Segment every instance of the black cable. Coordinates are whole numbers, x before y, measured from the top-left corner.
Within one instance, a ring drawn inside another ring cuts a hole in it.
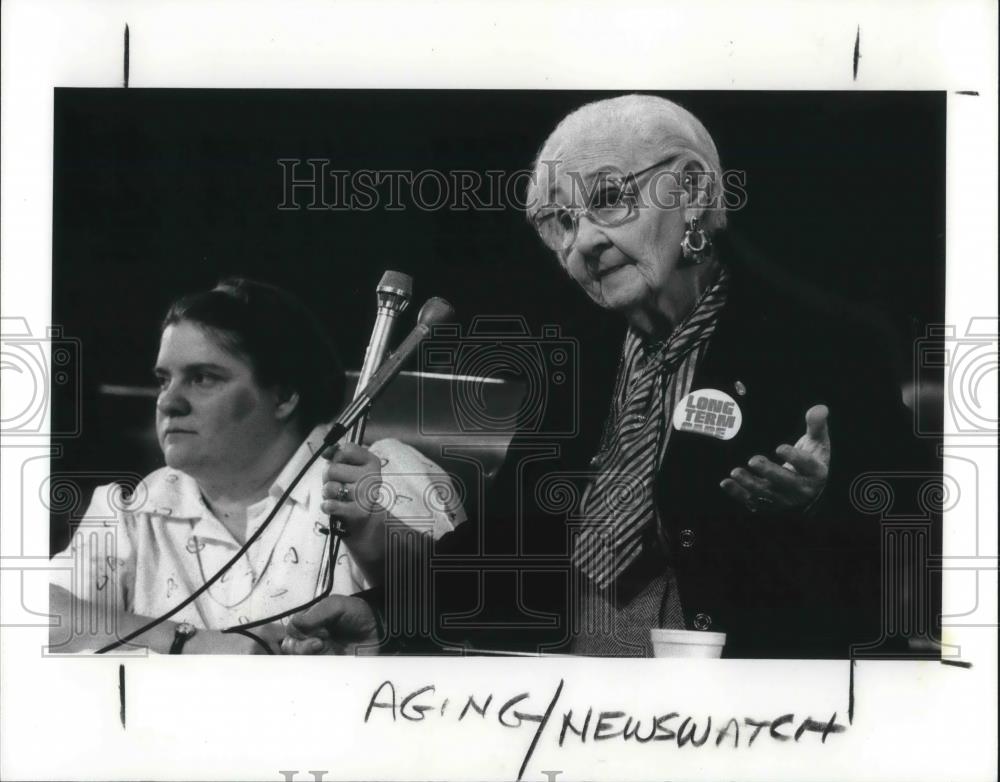
[[[263,648],[266,654],[270,655],[274,655],[274,653],[265,641],[258,636],[248,631],[239,630],[234,631],[249,638],[254,641]]]
[[[347,535],[344,531],[333,529],[325,532],[331,536],[329,564],[326,584],[319,594],[307,602],[286,610],[280,613],[249,622],[222,629],[221,633],[228,633],[239,632],[271,623],[300,612],[306,610],[330,595],[333,589],[334,573],[341,539]]]
[[[314,453],[291,482],[259,528],[247,540],[232,558],[190,595],[172,608],[139,628],[97,650],[96,654],[103,654],[118,648],[170,618],[194,601],[205,592],[245,555],[251,545],[260,537],[270,524],[293,490],[311,467],[322,455],[328,447],[335,444],[346,432],[346,428],[338,421],[333,426],[324,439],[323,445]],[[234,632],[238,629],[254,627],[266,622],[257,621],[249,624],[226,629],[222,632]],[[335,560],[331,558],[329,573],[329,587],[332,588]],[[345,533],[339,529],[332,532],[338,544],[332,551],[338,549],[340,537]],[[324,594],[304,605],[308,607],[327,595]],[[278,616],[285,616],[300,609],[293,609]],[[258,637],[246,633],[260,643],[264,643]]]

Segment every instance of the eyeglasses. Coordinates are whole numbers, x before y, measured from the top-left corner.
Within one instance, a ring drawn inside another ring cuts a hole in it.
[[[596,225],[604,227],[617,227],[634,218],[639,199],[636,187],[638,178],[677,159],[675,154],[639,171],[620,177],[602,175],[589,205],[585,207],[569,207],[556,204],[543,207],[530,218],[544,244],[557,253],[565,251],[573,245],[577,236],[580,217],[585,216]]]

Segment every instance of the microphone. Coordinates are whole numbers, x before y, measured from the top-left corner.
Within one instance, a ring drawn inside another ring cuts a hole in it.
[[[398,315],[405,311],[411,298],[413,281],[409,275],[387,269],[383,275],[376,289],[377,303],[377,310],[375,322],[354,393],[355,398],[360,394],[382,362],[388,347],[389,338]],[[367,416],[362,416],[352,427],[348,438],[352,443],[360,444],[363,440]]]
[[[373,375],[365,387],[356,393],[354,399],[338,416],[324,440],[324,446],[335,444],[366,412],[392,379],[400,372],[403,365],[416,351],[419,346],[430,334],[433,326],[450,320],[454,315],[454,310],[448,302],[441,298],[433,297],[425,303],[418,314],[417,324],[396,350],[385,358],[384,363]]]

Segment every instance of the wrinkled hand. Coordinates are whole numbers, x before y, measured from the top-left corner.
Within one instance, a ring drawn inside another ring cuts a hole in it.
[[[827,422],[829,411],[825,405],[816,405],[806,411],[806,433],[792,446],[785,444],[779,446],[774,452],[785,462],[780,466],[763,455],[755,455],[748,462],[747,468],[736,468],[719,485],[725,492],[754,512],[773,510],[802,510],[814,503],[826,485],[829,469],[831,449]]]
[[[370,605],[359,597],[332,595],[301,613],[293,616],[286,629],[287,635],[281,645],[283,653],[304,655],[317,654],[377,654],[378,634],[378,624]]]
[[[347,533],[345,542],[355,560],[376,580],[384,555],[386,511],[380,503],[382,480],[380,460],[365,447],[350,443],[341,443],[331,450],[324,480],[322,511],[342,521]]]

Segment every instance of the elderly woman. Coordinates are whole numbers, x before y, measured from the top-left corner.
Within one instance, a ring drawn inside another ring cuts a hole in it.
[[[544,617],[543,605],[562,615],[545,647],[599,655],[649,655],[651,628],[725,632],[727,657],[848,656],[851,645],[878,642],[878,523],[851,508],[849,485],[864,470],[902,467],[909,429],[905,409],[884,364],[845,320],[828,322],[776,292],[731,250],[726,238],[725,179],[715,144],[705,127],[684,108],[659,97],[632,95],[591,103],[566,116],[541,147],[528,197],[528,218],[564,270],[598,306],[621,314],[627,325],[615,380],[589,377],[583,389],[600,387],[611,408],[597,437],[581,432],[577,442],[598,444],[586,454],[566,447],[559,465],[521,464],[510,492],[529,497],[553,475],[588,475],[578,506],[563,514],[559,531],[577,586],[554,601],[517,593],[521,617]],[[326,604],[334,630],[367,611],[360,603],[340,600]],[[542,515],[528,510],[517,522],[527,533],[543,526]],[[295,632],[321,625],[326,618],[319,606]],[[492,643],[516,645],[510,630],[493,635]],[[474,618],[482,625],[489,621],[482,597]],[[438,588],[436,606],[447,613],[444,591]],[[443,550],[463,535],[461,531],[440,541]],[[526,561],[522,585],[536,578]],[[494,615],[511,627],[510,616],[500,609]]]
[[[132,641],[162,653],[256,653],[277,651],[285,633],[281,621],[265,623],[249,635],[221,631],[287,613],[319,594],[332,576],[332,592],[351,595],[380,581],[384,539],[380,533],[388,512],[374,499],[381,472],[394,491],[385,494],[413,498],[404,518],[439,534],[453,528],[459,513],[425,505],[435,483],[449,480],[438,467],[411,448],[393,440],[378,441],[369,448],[341,443],[328,462],[318,459],[292,489],[292,481],[322,446],[328,423],[337,414],[344,394],[344,374],[333,348],[310,313],[289,293],[265,284],[235,278],[175,302],[164,320],[154,373],[157,381],[156,427],[166,466],[147,476],[126,502],[117,486],[99,487],[66,556],[73,568],[60,571],[51,588],[53,612],[70,616],[71,604],[78,621],[72,638],[53,640],[56,651],[97,648],[151,624],[190,597],[221,571],[223,575],[169,620],[152,625]],[[331,563],[330,513],[341,520],[348,532],[344,551]],[[279,498],[291,487],[291,494],[262,531]],[[98,624],[78,620],[107,611]],[[251,539],[252,543],[231,568],[226,566]]]
[[[745,360],[753,347],[775,348],[742,312],[740,282],[715,250],[717,234],[726,227],[722,171],[716,147],[702,123],[678,105],[650,96],[628,96],[585,106],[563,120],[541,149],[528,217],[566,271],[598,305],[622,313],[628,324],[610,411],[598,453],[591,462],[597,472],[584,493],[580,513],[586,521],[573,551],[574,562],[597,587],[581,605],[585,626],[615,626],[618,632],[579,636],[573,648],[580,653],[627,653],[645,649],[650,627],[729,630],[746,612],[739,593],[753,592],[746,568],[726,556],[736,546],[739,558],[763,564],[753,541],[742,539],[750,526],[758,538],[768,535],[759,517],[740,519],[740,512],[786,516],[788,524],[801,523],[827,483],[831,452],[824,392],[799,381],[782,394],[760,372]],[[791,446],[788,411],[804,417],[803,434]],[[629,502],[615,502],[623,480],[634,491]],[[775,594],[772,609],[780,614],[783,597]],[[770,582],[769,574],[762,571],[756,581]],[[751,308],[766,317],[758,300]]]

